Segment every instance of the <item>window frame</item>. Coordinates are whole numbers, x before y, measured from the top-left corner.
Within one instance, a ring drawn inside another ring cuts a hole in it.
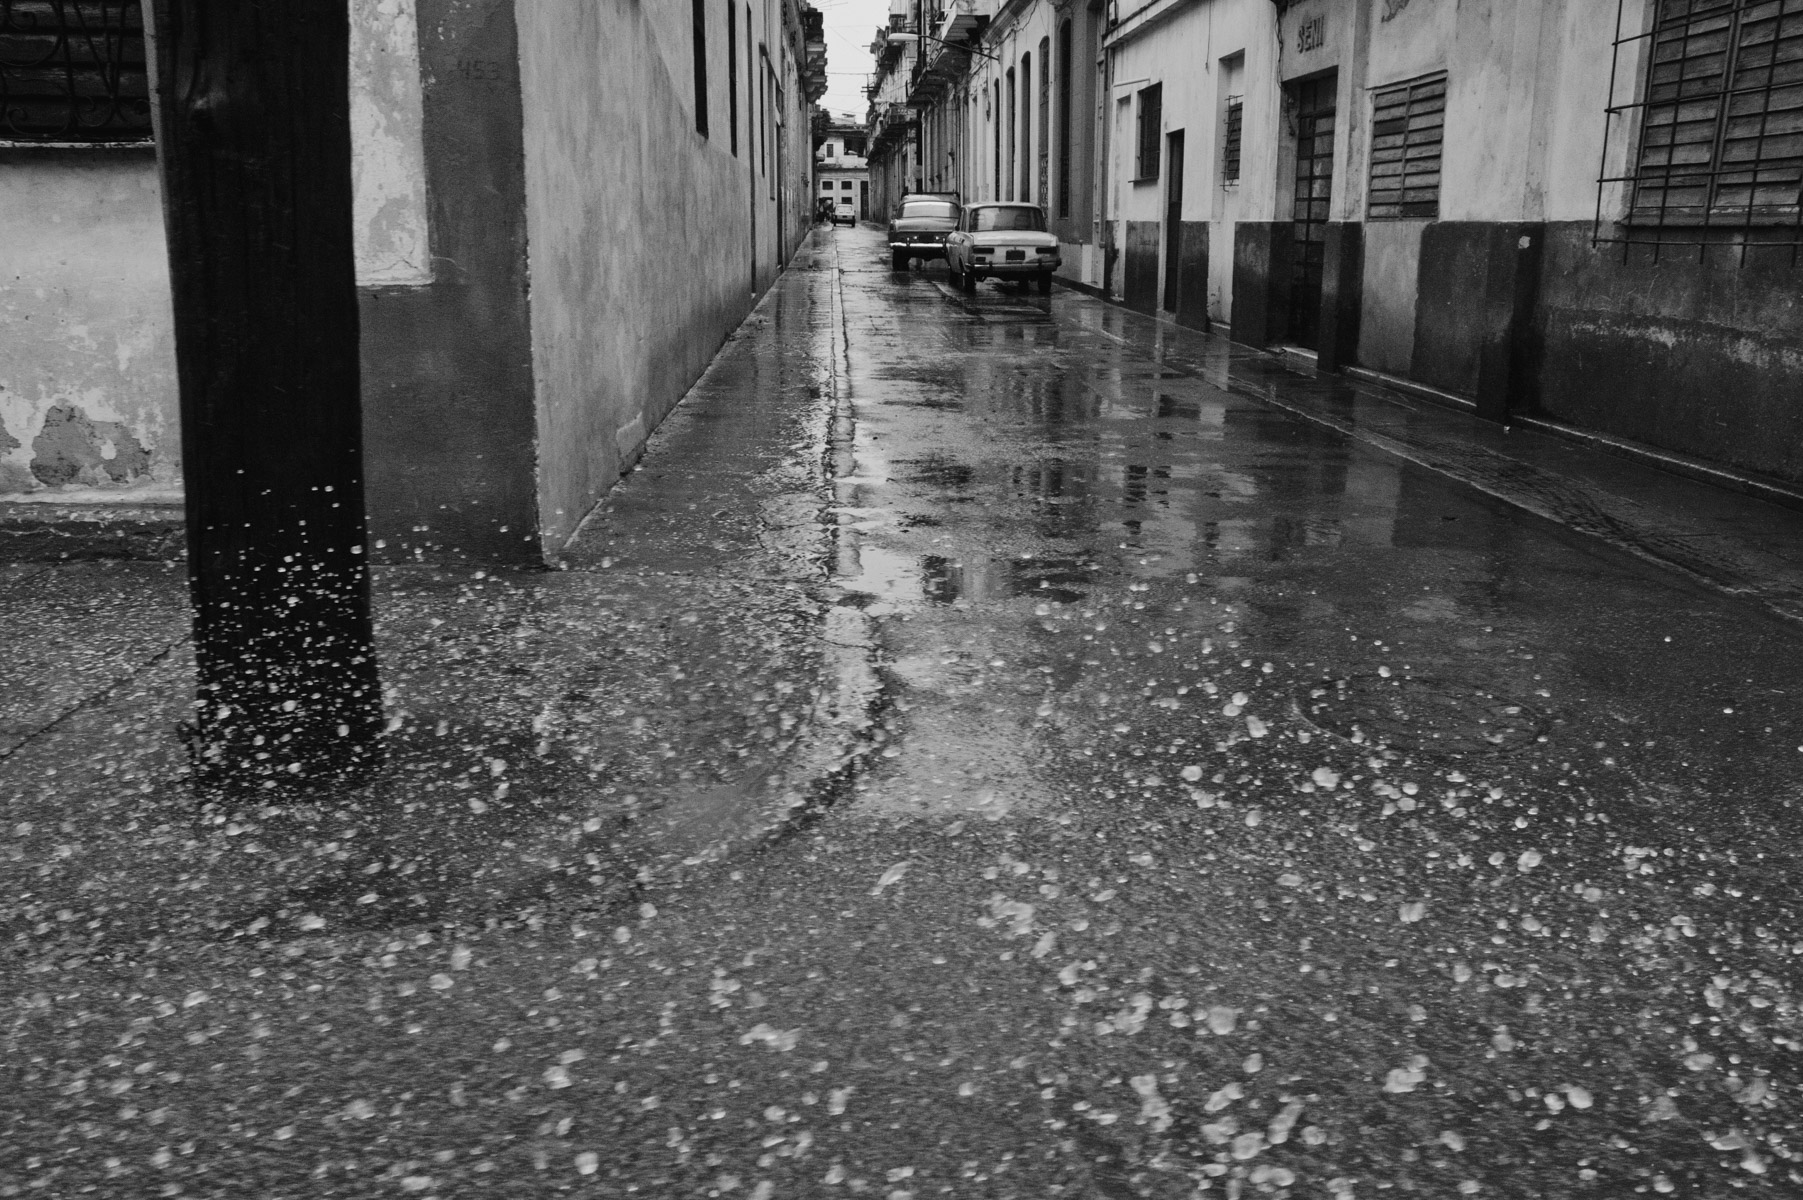
[[[1773,92],[1803,92],[1803,0],[1650,0],[1635,102],[1624,107],[1637,111],[1620,182],[1625,184],[1618,221],[1625,226],[1641,228],[1737,228],[1795,225],[1803,218],[1803,152],[1772,156],[1797,174],[1789,202],[1759,203],[1762,173],[1785,170],[1763,154],[1766,137],[1801,139],[1803,132],[1768,135]],[[1769,45],[1791,44],[1797,55],[1783,60],[1773,53],[1764,85],[1737,85],[1742,56],[1751,44],[1742,36],[1749,10],[1775,7],[1777,27]],[[1687,67],[1713,55],[1708,50],[1689,52],[1695,26],[1725,16],[1727,23],[1716,87],[1688,91],[1686,86],[1712,74],[1694,75]],[[1657,132],[1703,121],[1681,117],[1683,109],[1713,102],[1708,138],[1665,142],[1665,164],[1648,163],[1657,148],[1652,141]],[[1730,142],[1748,140],[1732,132],[1736,119],[1757,118],[1759,127],[1752,158],[1730,158]],[[1670,203],[1673,177],[1699,179],[1705,197],[1701,203]],[[1655,98],[1662,66],[1678,65],[1675,92]],[[1748,192],[1746,201],[1722,202],[1723,177],[1743,178],[1750,175],[1751,181],[1725,185]],[[1752,111],[1733,112],[1735,98],[1762,93],[1767,104]],[[1679,163],[1680,152],[1706,144],[1708,156],[1699,163]],[[1679,29],[1677,58],[1660,58],[1669,30]],[[1772,78],[1782,66],[1790,66],[1794,81],[1780,84]],[[1802,102],[1776,111],[1803,119]],[[1685,6],[1682,18],[1672,19],[1670,9]],[[1671,121],[1654,119],[1664,110],[1671,111]],[[1713,11],[1697,12],[1698,4],[1709,5]]]
[[[59,23],[49,35],[10,25],[17,16],[7,4],[0,7],[7,23],[0,28],[0,94],[0,146],[75,149],[141,148],[155,145],[148,80],[149,52],[146,9],[142,0],[46,0]],[[21,96],[43,95],[46,105],[66,104],[67,113],[59,129],[15,129],[6,113],[27,100],[14,99],[9,76],[24,79],[34,72],[99,83],[99,96],[107,111],[101,121],[84,126],[80,120],[84,97],[73,87],[62,94],[22,92]],[[49,49],[33,61],[19,52],[22,46],[50,37]],[[128,107],[138,116],[137,122],[124,123],[120,114]],[[86,25],[88,12],[99,14],[98,29]],[[76,13],[78,28],[71,27],[69,9]]]
[[[696,133],[704,139],[710,138],[709,119],[709,89],[706,0],[691,0],[692,14],[692,54],[694,82],[694,128]]]
[[[1371,122],[1367,148],[1365,214],[1366,221],[1417,220],[1438,220],[1443,179],[1444,135],[1449,87],[1447,73],[1443,70],[1371,88]],[[1392,157],[1380,141],[1395,134],[1380,132],[1380,122],[1402,121],[1401,142],[1394,147],[1396,154]],[[1379,187],[1379,168],[1395,166],[1395,186]],[[1430,198],[1410,198],[1412,192],[1431,191]],[[1419,182],[1419,177],[1432,174],[1432,184]],[[1418,118],[1438,118],[1430,122],[1417,123]],[[1387,105],[1394,114],[1383,118]]]
[[[1135,135],[1135,173],[1131,182],[1137,184],[1153,183],[1159,179],[1162,168],[1163,131],[1162,126],[1162,81],[1140,88],[1135,94],[1136,128]]]
[[[1238,187],[1241,178],[1244,114],[1244,95],[1228,95],[1225,100],[1222,167],[1221,180],[1223,187]]]
[[[1072,88],[1074,27],[1071,17],[1065,16],[1057,27],[1057,133],[1055,138],[1057,161],[1056,197],[1058,218],[1069,219],[1072,208],[1073,141]]]
[[[737,0],[727,0],[726,7],[727,22],[726,39],[728,50],[728,117],[730,129],[730,151],[736,159],[739,155],[738,73]]]

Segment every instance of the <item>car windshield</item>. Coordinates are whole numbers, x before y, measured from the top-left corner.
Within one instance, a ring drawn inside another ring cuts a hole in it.
[[[1025,230],[1032,231],[1045,231],[1044,213],[1037,207],[1019,206],[1015,207],[991,207],[979,208],[974,211],[972,230],[976,232]]]
[[[902,206],[901,215],[903,219],[937,218],[950,219],[956,216],[955,206],[949,202],[933,201],[908,202]]]

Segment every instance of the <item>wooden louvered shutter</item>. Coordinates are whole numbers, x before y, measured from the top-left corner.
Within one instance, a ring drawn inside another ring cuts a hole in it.
[[[1374,102],[1367,214],[1369,219],[1437,218],[1440,184],[1446,89],[1446,74],[1442,73],[1377,91]]]

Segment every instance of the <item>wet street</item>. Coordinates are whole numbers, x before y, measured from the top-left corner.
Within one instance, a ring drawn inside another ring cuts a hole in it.
[[[182,711],[178,573],[146,563],[67,588],[132,601],[108,666],[42,654],[31,670],[94,700],[54,726],[10,711],[0,781],[5,1081],[0,1087],[0,1196],[464,1196],[829,1197],[1562,1197],[1803,1195],[1798,901],[1803,631],[1773,595],[1673,567],[1625,523],[1523,505],[1298,413],[1309,405],[1406,424],[1408,410],[1316,380],[1311,370],[1066,291],[954,290],[941,264],[892,274],[878,228],[822,229],[552,574],[389,573],[378,591],[401,764],[377,787],[293,812],[192,810],[169,733]],[[1719,534],[1795,566],[1782,537],[1800,518],[1737,499],[1673,536],[1701,561]],[[431,750],[457,721],[497,732]],[[0,588],[0,622],[27,619],[14,592]]]

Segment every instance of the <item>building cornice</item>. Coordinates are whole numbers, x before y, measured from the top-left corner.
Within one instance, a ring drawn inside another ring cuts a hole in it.
[[[1101,44],[1107,49],[1133,41],[1185,10],[1198,6],[1206,0],[1149,0],[1107,31]]]

